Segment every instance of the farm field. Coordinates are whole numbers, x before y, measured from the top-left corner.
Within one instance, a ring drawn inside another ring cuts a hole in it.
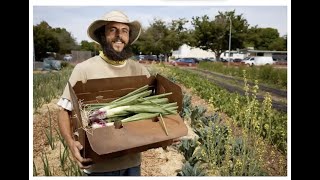
[[[152,74],[161,74],[181,86],[184,93],[183,109],[180,114],[189,129],[188,134],[180,144],[169,146],[166,150],[159,148],[146,151],[142,153],[142,176],[266,176],[287,176],[287,110],[286,90],[279,88],[251,83],[245,78],[234,78],[210,70],[198,68],[178,68],[161,64],[145,64]],[[81,171],[74,163],[58,131],[57,120],[58,108],[56,104],[73,67],[57,72],[34,74],[34,88],[33,151],[33,176],[74,176],[81,175]]]

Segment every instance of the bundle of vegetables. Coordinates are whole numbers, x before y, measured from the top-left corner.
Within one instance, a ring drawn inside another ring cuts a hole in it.
[[[107,103],[102,103],[88,104],[84,107],[87,115],[88,123],[92,128],[103,127],[108,125],[112,125],[116,122],[122,121],[120,122],[122,123],[134,121],[172,114],[176,114],[178,106],[176,102],[172,103],[169,103],[169,99],[165,97],[171,94],[173,92],[156,95],[152,95],[152,90],[148,90],[149,86],[146,85],[130,93],[111,102]]]

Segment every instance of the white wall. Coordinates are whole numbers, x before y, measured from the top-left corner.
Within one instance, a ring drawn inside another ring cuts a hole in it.
[[[174,56],[176,58],[192,57],[199,58],[215,58],[215,53],[210,51],[206,51],[199,48],[193,48],[185,44],[181,45],[178,50],[172,52],[172,56]]]
[[[243,59],[249,55],[247,54],[239,53],[236,51],[231,51],[231,56],[229,57],[232,59]],[[228,56],[228,52],[230,51],[226,51],[226,54],[224,51],[220,56],[220,58],[227,59],[229,58]]]

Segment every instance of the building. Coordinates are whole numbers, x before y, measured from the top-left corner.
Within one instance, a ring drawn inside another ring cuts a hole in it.
[[[185,44],[181,45],[178,50],[174,51],[172,51],[172,56],[174,59],[179,58],[183,58],[190,57],[202,59],[203,58],[215,58],[215,53],[211,51],[206,51],[199,48],[194,48],[189,46]]]
[[[247,56],[259,56],[272,57],[274,61],[275,60],[287,60],[287,51],[277,51],[261,50],[248,50],[248,54],[250,54]]]
[[[242,50],[232,51],[231,51],[230,55],[230,59],[243,59],[247,57],[256,56],[260,56],[271,57],[275,60],[287,60],[287,51],[278,51],[262,50],[244,49],[240,49]],[[228,59],[228,53],[230,51],[224,51],[220,56],[220,58],[227,59]]]
[[[244,51],[229,51],[231,52],[230,55],[230,59],[234,60],[235,59],[243,59],[248,56],[248,53]],[[225,59],[225,60],[229,59],[229,52],[228,50],[226,51],[222,53],[221,52],[220,59]]]
[[[287,60],[287,51],[280,51],[260,50],[256,50],[255,51],[253,47],[249,47],[246,49],[239,49],[230,51],[230,58],[231,60],[238,59],[243,59],[249,56],[262,56],[271,57],[275,60]],[[174,51],[172,51],[172,58],[177,59],[175,58],[179,58],[192,57],[202,59],[202,58],[206,58],[215,59],[215,53],[210,50],[206,51],[199,48],[194,48],[189,46],[185,44],[181,45],[178,50]],[[220,58],[221,59],[225,59],[225,60],[229,59],[229,52],[227,49],[225,52],[221,53]]]

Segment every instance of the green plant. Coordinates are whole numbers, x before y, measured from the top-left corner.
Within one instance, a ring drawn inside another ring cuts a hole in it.
[[[202,98],[209,101],[212,105],[218,111],[222,111],[227,114],[234,119],[237,123],[243,127],[248,128],[256,128],[255,131],[260,132],[257,128],[262,127],[261,123],[265,124],[270,121],[271,117],[272,127],[271,134],[272,143],[276,145],[281,151],[286,152],[286,127],[287,117],[286,113],[280,112],[273,109],[270,112],[270,118],[263,116],[263,109],[261,103],[258,102],[255,96],[258,90],[258,85],[256,84],[252,89],[247,82],[247,78],[244,78],[246,82],[244,88],[246,92],[245,96],[241,96],[236,93],[230,93],[223,89],[213,84],[201,76],[193,73],[189,71],[187,72],[181,69],[173,68],[167,68],[169,72],[163,73],[169,76],[174,75],[174,77],[187,87],[193,89],[193,92],[198,95]],[[263,127],[267,128],[268,126]]]
[[[61,147],[60,145],[59,158],[61,167],[64,172],[65,168],[65,165],[67,161],[68,155],[69,157],[69,152],[68,148],[64,147],[64,149],[62,153],[61,151]]]
[[[186,72],[180,69],[167,67],[165,71],[161,70],[163,76],[173,76],[178,82],[191,89],[196,94],[210,103],[216,112],[220,111],[232,117],[233,121],[224,119],[216,114],[212,116],[204,116],[196,115],[199,109],[194,110],[190,104],[190,112],[194,111],[193,119],[196,119],[196,126],[193,126],[194,130],[199,137],[198,142],[200,143],[193,153],[191,160],[207,170],[206,175],[223,176],[263,176],[269,174],[263,166],[268,163],[263,158],[267,152],[265,140],[270,142],[284,152],[284,157],[287,151],[281,147],[285,147],[286,141],[283,135],[286,135],[286,114],[276,111],[272,109],[271,102],[267,94],[263,103],[258,103],[256,95],[259,89],[257,81],[255,86],[250,87],[245,79],[245,87],[246,92],[245,96],[233,93],[229,93],[209,82],[204,78],[191,72]],[[233,136],[231,124],[235,123],[233,126],[241,128],[241,131],[237,130],[236,137]],[[271,129],[267,129],[263,126],[271,124]],[[282,164],[280,169],[285,169],[285,163]],[[283,175],[283,170],[279,174]],[[188,163],[192,166],[189,159]],[[265,135],[262,135],[263,131]]]
[[[242,73],[244,69],[247,73],[247,78],[253,81],[255,79],[263,83],[283,89],[287,89],[287,69],[278,69],[274,68],[271,66],[249,67],[239,66],[241,67],[227,66],[223,63],[218,62],[216,63],[205,62],[201,62],[198,67],[198,68],[220,73],[237,77],[242,77],[243,73]]]
[[[60,141],[63,145],[65,149],[68,147],[66,143],[66,142],[62,136],[60,132],[56,127],[55,130],[57,133],[58,137]]]
[[[68,176],[82,176],[83,173],[82,172],[79,166],[72,160],[71,159],[69,155],[69,160],[70,164],[68,172]]]
[[[49,117],[49,128],[47,129],[45,129],[45,133],[48,143],[50,146],[53,151],[55,147],[54,139],[52,131],[52,124],[51,122],[52,120],[49,108],[47,105]]]
[[[189,117],[191,113],[191,95],[190,95],[186,93],[185,94],[184,92],[183,97],[182,109],[179,115],[184,118],[185,117]]]
[[[38,109],[43,105],[46,103],[50,103],[53,98],[59,97],[62,93],[66,85],[73,68],[71,67],[67,67],[60,70],[62,71],[43,73],[33,74],[33,107],[34,113],[37,113]]]
[[[49,163],[46,153],[44,153],[46,152],[42,153],[41,160],[42,158],[43,168],[45,176],[52,176],[52,172],[51,172]]]
[[[200,168],[197,164],[193,166],[187,161],[188,162],[184,163],[183,168],[182,166],[181,172],[178,173],[177,176],[205,176],[205,172],[203,168]]]
[[[193,156],[193,154],[198,145],[197,140],[198,139],[183,139],[178,147],[178,150],[183,153],[184,156],[187,161],[191,160]]]
[[[33,160],[33,176],[37,176],[38,174],[36,166]]]
[[[201,106],[194,106],[196,107],[192,109],[190,119],[191,117],[191,126],[196,125],[196,122],[200,120],[200,118],[204,116],[204,115],[207,110],[205,107]]]

